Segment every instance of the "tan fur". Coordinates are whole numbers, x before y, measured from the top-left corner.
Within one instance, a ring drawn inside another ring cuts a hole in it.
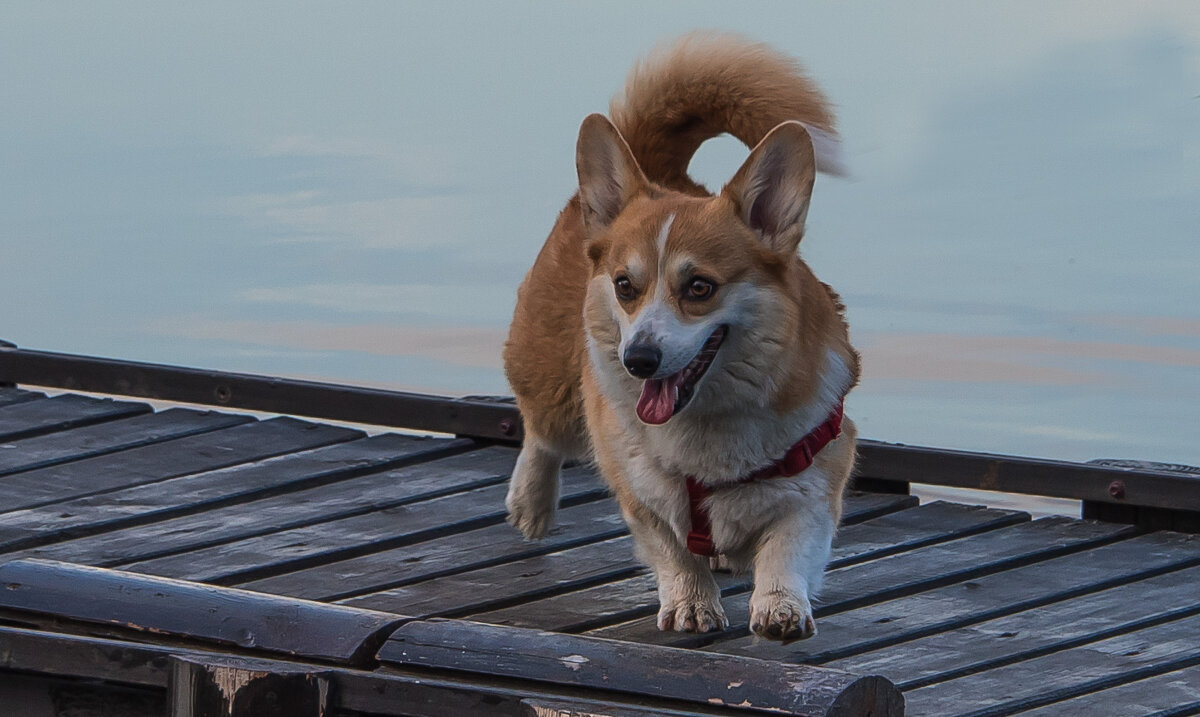
[[[681,498],[685,474],[717,487],[776,458],[829,413],[830,391],[845,392],[858,381],[859,359],[849,342],[840,300],[797,255],[815,162],[806,131],[790,119],[832,132],[834,121],[821,95],[792,62],[765,47],[728,37],[692,36],[634,69],[623,96],[612,103],[613,125],[594,115],[581,128],[579,161],[582,192],[566,205],[522,286],[504,354],[505,369],[525,422],[527,439],[508,494],[509,520],[531,538],[542,536],[552,520],[561,460],[591,454],[615,493],[642,557],[654,568],[660,584],[660,627],[702,630],[719,628],[725,621],[707,563],[688,553],[680,538],[687,530],[686,498]],[[855,429],[847,418],[842,436],[818,455],[814,467],[795,477],[721,490],[713,497],[714,538],[733,563],[755,568],[757,587],[751,602],[755,630],[772,637],[803,637],[813,633],[809,594],[819,586],[821,565],[797,568],[792,543],[812,542],[804,555],[826,554],[853,461]],[[686,325],[702,326],[715,315],[740,317],[689,405],[662,426],[646,426],[632,413],[642,382],[621,370],[622,323],[635,319],[651,301]],[[728,131],[756,149],[720,195],[711,196],[685,175],[687,164],[701,141]],[[708,303],[690,300],[681,292],[691,276],[705,277],[721,287]],[[614,296],[613,280],[627,276],[639,293],[628,301]],[[814,505],[821,505],[820,530],[808,528]]]

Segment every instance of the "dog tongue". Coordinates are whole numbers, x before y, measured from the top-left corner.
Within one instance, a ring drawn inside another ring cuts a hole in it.
[[[671,418],[674,412],[675,400],[675,389],[680,379],[677,375],[662,379],[648,379],[643,382],[642,392],[637,403],[636,411],[639,418],[647,424],[658,425],[665,423]]]

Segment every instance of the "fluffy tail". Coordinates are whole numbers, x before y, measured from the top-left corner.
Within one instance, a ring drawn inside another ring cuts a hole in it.
[[[610,116],[650,180],[685,191],[702,189],[687,175],[688,164],[701,143],[727,131],[752,148],[779,122],[796,119],[807,126],[813,139],[819,171],[843,174],[833,116],[824,96],[794,60],[768,47],[733,35],[695,33],[654,52],[632,69],[623,94],[612,99]]]

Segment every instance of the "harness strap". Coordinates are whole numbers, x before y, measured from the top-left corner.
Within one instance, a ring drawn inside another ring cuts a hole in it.
[[[835,407],[827,419],[790,447],[783,457],[732,482],[716,487],[717,491],[733,486],[776,477],[788,477],[796,475],[810,467],[818,453],[840,435],[844,412],[844,398]],[[713,543],[709,513],[702,503],[715,491],[691,476],[686,476],[691,526],[686,542],[689,551],[697,555],[710,557],[717,554]]]

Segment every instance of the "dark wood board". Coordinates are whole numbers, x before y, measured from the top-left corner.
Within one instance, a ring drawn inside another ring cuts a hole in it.
[[[886,675],[903,689],[908,690],[1084,644],[1156,624],[1200,613],[1200,565],[1070,599],[856,656],[830,662],[825,665],[857,673]]]
[[[512,449],[492,447],[435,459],[430,461],[279,494],[267,494],[260,498],[218,506],[197,512],[58,543],[22,552],[23,557],[40,557],[108,567],[146,561],[259,536],[399,506],[502,481],[513,463]]]
[[[63,622],[91,624],[148,635],[158,639],[177,638],[199,646],[235,647],[341,664],[373,665],[373,654],[386,634],[403,621],[398,615],[284,598],[276,596],[51,561],[21,560],[0,565],[0,608],[6,616],[48,618],[56,624]]]
[[[318,599],[338,600],[392,588],[433,577],[452,574],[606,539],[624,534],[624,524],[610,500],[595,504],[585,504],[560,511],[558,525],[545,540],[531,544],[524,542],[514,529],[499,525],[417,546],[381,552],[302,570],[286,575],[236,584],[258,589]],[[884,511],[886,506],[906,506],[916,501],[910,496],[854,495],[849,501],[864,514],[874,515]],[[495,521],[500,522],[504,513],[501,500],[492,501]],[[597,488],[581,497],[594,499],[605,491]],[[461,560],[461,554],[471,554],[471,559],[463,564]],[[564,504],[571,503],[570,497],[564,495]]]
[[[343,604],[404,614],[415,617],[460,617],[504,608],[512,604],[519,613],[519,605],[564,592],[627,577],[644,571],[633,555],[631,537],[625,536],[510,562],[339,601]],[[532,622],[538,621],[535,610]]]
[[[1013,714],[1067,698],[1104,689],[1155,675],[1200,665],[1200,614],[1047,655],[910,691],[906,695],[910,717],[956,715],[975,717]],[[1195,697],[1200,698],[1200,687]]]
[[[610,500],[604,499],[569,507],[559,511],[557,524],[548,537],[538,542],[526,542],[514,528],[502,523],[432,540],[321,565],[277,576],[239,584],[248,589],[322,600],[337,600],[386,589],[437,576],[453,574],[577,545],[604,540],[624,534],[625,526]]]
[[[212,431],[253,420],[247,416],[224,414],[180,408],[172,408],[161,412],[142,415],[42,436],[7,443],[4,450],[0,450],[0,476],[43,467]]]
[[[11,387],[0,386],[0,407],[36,400],[45,399],[45,394]]]
[[[386,434],[343,443],[318,447],[261,461],[243,463],[113,490],[100,494],[77,498],[34,509],[0,515],[0,551],[13,551],[79,535],[88,535],[161,520],[351,478],[411,462],[418,462],[475,448],[475,443],[466,440],[428,439]],[[196,452],[226,454],[225,447],[261,437],[258,431],[231,439],[223,437],[227,430],[250,430],[254,423],[193,438],[211,437],[214,443],[208,448],[194,446]],[[107,460],[98,473],[103,480],[119,480],[121,453],[91,460]],[[147,472],[133,475],[137,482],[152,475],[153,467],[171,461],[169,452],[147,458]],[[28,475],[53,479],[57,474],[37,471],[9,477],[7,481],[25,480]],[[72,463],[47,470],[63,470],[78,464]],[[180,459],[185,466],[191,460],[185,452]],[[69,471],[63,480],[75,477]],[[165,451],[175,442],[162,445]],[[85,468],[91,461],[77,463]],[[206,459],[194,457],[196,463]]]
[[[1159,675],[1020,713],[1021,717],[1121,717],[1182,717],[1200,714],[1200,666]]]
[[[949,539],[1028,520],[1028,514],[938,502],[890,513],[841,528],[835,538],[830,567],[839,567]],[[606,618],[618,622],[656,613],[657,595],[652,583],[638,576],[624,585],[617,583],[546,598],[531,604],[481,611],[473,615],[474,620],[526,627],[537,627],[571,632],[595,625],[597,620]],[[749,578],[728,581],[727,590],[749,590]],[[615,600],[607,600],[603,593],[620,594],[625,586],[635,588]],[[853,514],[858,497],[851,497],[847,506]],[[643,600],[634,606],[630,604],[630,596],[637,596]],[[413,586],[413,592],[419,591],[421,586]]]
[[[121,402],[105,398],[94,398],[71,394],[66,394],[41,400],[22,402],[11,405],[0,405],[0,442],[9,442],[150,412],[151,407],[143,403]]]
[[[349,440],[361,436],[361,432],[333,426],[303,422],[291,418],[280,418],[244,423],[223,429],[20,473],[0,479],[0,506],[4,506],[5,513],[0,513],[0,546],[18,537],[28,538],[35,534],[82,527],[95,519],[86,506],[109,505],[108,498],[88,498],[96,495],[192,473],[206,471]],[[18,510],[26,511],[17,516],[12,512]]]
[[[1136,531],[1132,527],[1093,523],[1052,516],[922,548],[829,572],[816,609],[818,617],[982,576],[987,574],[1085,549],[1131,535]],[[595,630],[592,634],[610,638],[679,646],[699,646],[749,635],[747,623],[749,592],[742,592],[722,600],[731,628],[719,634],[664,633],[657,630],[653,616],[621,625]]]
[[[161,558],[127,564],[126,569],[225,584],[247,582],[389,550],[393,560],[415,571],[424,558],[435,562],[433,555],[447,555],[440,561],[453,560],[457,549],[453,536],[487,526],[495,532],[503,520],[504,485],[492,485],[411,505],[403,505],[313,524]],[[563,501],[595,500],[605,494],[588,472],[572,470],[565,476]],[[449,549],[443,546],[439,539],[451,540]],[[398,549],[411,544],[421,545],[410,549]]]
[[[426,671],[414,676],[399,670],[384,669],[370,672],[327,665],[322,672],[330,678],[339,704],[338,717],[413,717],[511,717],[520,712],[522,702],[529,699],[554,701],[577,700],[585,705],[596,702],[608,706],[616,704],[614,692],[597,690],[557,689],[552,685],[515,680],[458,680],[432,676]],[[212,652],[171,645],[142,643],[0,626],[0,671],[18,666],[29,673],[72,677],[98,684],[119,683],[164,691],[168,686],[173,658],[180,657],[202,660],[213,657]],[[665,716],[724,715],[746,714],[744,709],[695,704],[684,711],[685,704],[649,698],[634,699],[638,705],[661,709]],[[304,663],[260,660],[261,666],[284,672],[305,667]]]
[[[845,612],[821,617],[817,636],[785,647],[748,637],[718,643],[707,649],[734,654],[747,654],[772,659],[820,664],[1063,600],[1197,564],[1197,551],[1200,541],[1196,536],[1158,533],[1138,536],[1076,553],[983,576]]]
[[[394,630],[377,655],[383,665],[463,672],[533,680],[576,688],[608,689],[706,704],[723,704],[790,715],[903,715],[903,701],[898,691],[880,677],[861,677],[844,672],[640,645],[539,631],[437,619],[407,623]]]

